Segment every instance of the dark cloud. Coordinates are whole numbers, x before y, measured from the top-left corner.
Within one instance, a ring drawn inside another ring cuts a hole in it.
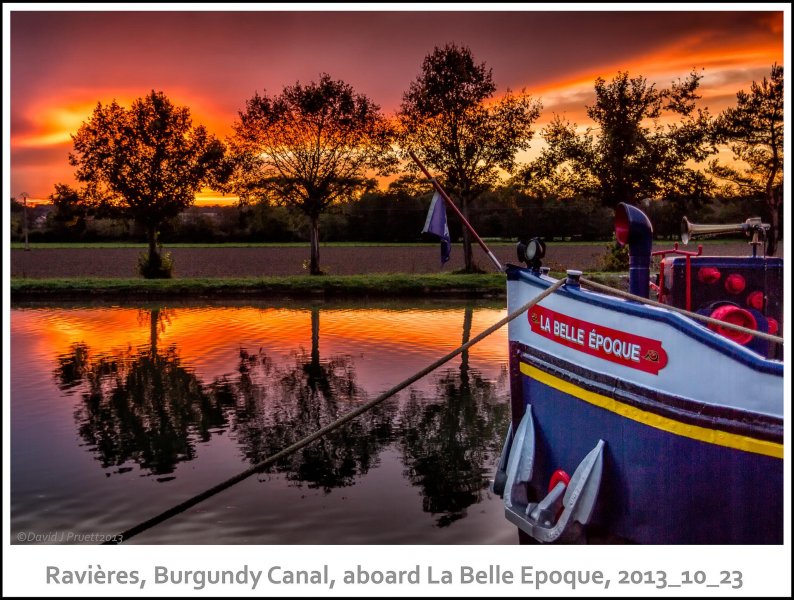
[[[12,167],[17,160],[21,164],[38,167],[47,166],[51,165],[55,161],[67,162],[69,153],[72,149],[71,143],[65,143],[56,145],[29,147],[20,147],[15,149],[12,159]]]

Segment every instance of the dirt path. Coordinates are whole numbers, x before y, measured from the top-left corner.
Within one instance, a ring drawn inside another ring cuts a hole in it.
[[[309,252],[307,247],[221,248],[167,248],[175,262],[174,277],[239,277],[306,274]],[[135,277],[139,248],[123,248],[103,249],[76,248],[72,249],[36,249],[29,251],[11,250],[11,276],[34,278],[74,277],[104,277],[127,278]],[[452,271],[463,268],[463,254],[460,245],[454,245],[450,261],[441,269],[439,247],[432,246],[321,247],[320,263],[323,270],[334,275],[378,273],[432,273]],[[585,271],[598,270],[599,258],[605,251],[605,243],[586,245],[557,245],[549,242],[545,264],[555,270],[573,268]],[[748,255],[748,246],[742,242],[709,245],[703,253],[719,255]],[[502,264],[516,261],[514,246],[494,246],[492,250]],[[475,257],[481,268],[490,272],[494,267],[479,247],[474,247]],[[672,243],[655,244],[655,249],[672,248]]]

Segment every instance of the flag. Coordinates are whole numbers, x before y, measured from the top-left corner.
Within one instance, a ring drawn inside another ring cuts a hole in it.
[[[437,190],[432,199],[424,227],[421,233],[429,233],[439,238],[441,242],[441,261],[442,265],[448,261],[451,253],[451,242],[447,222],[445,202]]]

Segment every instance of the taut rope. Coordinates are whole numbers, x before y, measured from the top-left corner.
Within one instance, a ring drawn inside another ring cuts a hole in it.
[[[103,544],[119,544],[152,527],[225,490],[272,465],[279,460],[297,451],[374,407],[418,380],[496,331],[528,310],[558,289],[566,280],[560,279],[544,291],[525,304],[459,347],[377,397],[344,415],[338,419],[242,472],[125,531]]]
[[[174,506],[159,514],[124,531],[103,544],[119,544],[142,532],[147,530],[162,522],[223,491],[259,472],[306,446],[388,399],[496,331],[522,314],[556,291],[566,280],[562,278],[534,298],[459,347],[372,400],[349,412],[338,419],[242,472]],[[681,314],[696,320],[745,333],[773,342],[784,343],[783,338],[743,327],[685,310],[664,304],[580,277],[580,283],[598,290],[641,303],[658,307]]]

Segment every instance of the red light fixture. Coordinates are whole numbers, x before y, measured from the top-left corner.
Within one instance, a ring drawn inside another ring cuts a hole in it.
[[[728,276],[725,281],[725,288],[728,293],[735,295],[742,293],[746,287],[746,280],[742,275],[734,273]]]
[[[776,335],[779,329],[779,325],[776,319],[767,316],[768,326],[768,333],[772,335]]]
[[[764,302],[764,295],[762,291],[757,290],[750,293],[747,297],[746,301],[748,306],[754,309],[761,311],[763,310]]]
[[[703,267],[698,270],[698,280],[702,283],[708,284],[712,284],[716,282],[720,279],[721,275],[719,269],[712,267]]]
[[[748,311],[734,305],[723,305],[718,307],[712,312],[710,316],[715,319],[750,329],[757,330],[757,323],[753,315]],[[716,324],[709,324],[709,328],[723,336],[736,342],[742,345],[748,344],[753,338],[752,334],[729,329]]]

